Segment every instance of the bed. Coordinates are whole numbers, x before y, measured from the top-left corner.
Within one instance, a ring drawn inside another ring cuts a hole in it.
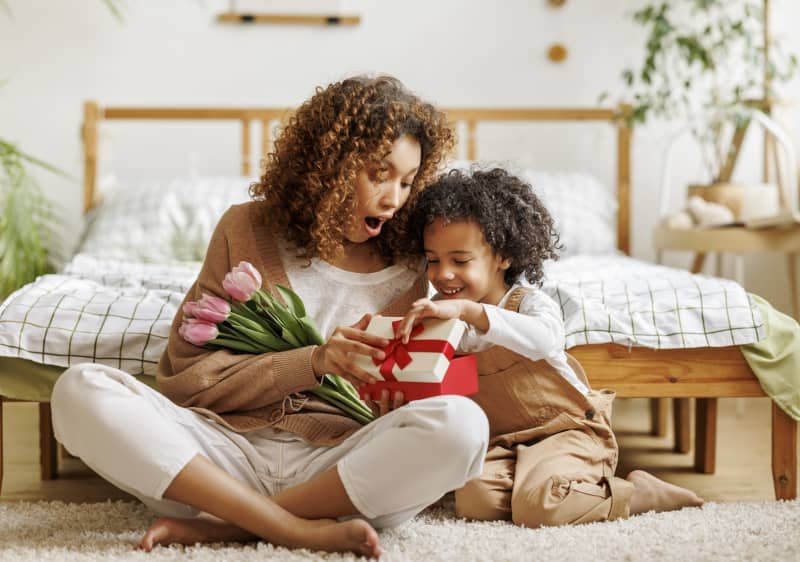
[[[170,108],[103,107],[89,101],[84,105],[84,211],[95,216],[79,252],[59,274],[45,276],[17,291],[0,305],[0,426],[3,400],[39,401],[43,479],[56,476],[56,445],[50,425],[49,396],[53,383],[67,365],[97,360],[125,370],[153,385],[155,367],[166,340],[172,316],[196,274],[211,227],[227,205],[246,199],[247,180],[255,171],[250,154],[268,152],[273,125],[290,113],[286,108]],[[574,255],[548,266],[545,288],[561,305],[567,329],[569,351],[584,365],[593,386],[613,388],[619,397],[654,398],[653,428],[664,428],[664,399],[676,398],[678,447],[688,443],[688,398],[696,399],[695,469],[714,472],[717,397],[765,397],[765,393],[739,347],[765,338],[764,322],[754,298],[732,281],[706,277],[630,259],[630,158],[631,132],[616,119],[617,110],[605,108],[453,108],[445,111],[458,128],[464,158],[476,161],[480,128],[484,123],[595,122],[611,128],[615,141],[615,184],[609,187],[583,174],[557,174],[523,170],[550,207]],[[186,177],[155,180],[113,191],[100,202],[98,195],[98,130],[110,120],[132,120],[142,123],[182,120],[226,121],[240,124],[241,175],[229,177]],[[772,473],[776,499],[797,497],[797,429],[795,420],[774,402],[772,410]],[[578,238],[587,221],[600,220],[607,235]],[[130,240],[144,237],[149,243],[131,248]],[[260,146],[253,147],[254,131],[261,134]],[[2,442],[0,437],[0,486],[2,482]],[[203,212],[197,213],[197,201],[203,202]],[[618,251],[605,251],[610,242]]]

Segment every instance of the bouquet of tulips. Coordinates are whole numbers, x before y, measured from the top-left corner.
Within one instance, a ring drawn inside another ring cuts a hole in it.
[[[324,342],[313,320],[307,316],[303,302],[298,295],[288,288],[276,285],[285,305],[261,289],[262,279],[260,273],[252,264],[243,261],[225,276],[222,284],[224,289],[232,299],[230,303],[222,298],[205,293],[198,301],[187,301],[182,308],[186,316],[179,329],[180,335],[187,341],[195,345],[214,349],[225,348],[241,352],[255,354],[288,350],[309,345],[320,345]],[[326,374],[318,387],[307,392],[332,405],[362,424],[367,424],[375,418],[373,413],[360,398],[354,387],[346,380],[336,375]]]

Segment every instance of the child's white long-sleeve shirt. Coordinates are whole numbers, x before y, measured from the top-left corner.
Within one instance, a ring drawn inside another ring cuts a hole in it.
[[[518,313],[503,308],[511,293],[520,285],[514,285],[503,297],[497,305],[482,304],[489,320],[489,329],[484,333],[469,325],[459,345],[459,351],[469,353],[481,351],[493,345],[499,345],[535,361],[543,359],[555,369],[571,384],[583,394],[587,394],[589,389],[577,376],[567,362],[564,346],[565,338],[563,321],[560,308],[547,294],[538,289],[527,292],[520,304]]]

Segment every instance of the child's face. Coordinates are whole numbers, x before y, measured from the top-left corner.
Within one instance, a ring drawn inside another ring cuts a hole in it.
[[[457,298],[490,304],[497,304],[508,289],[503,277],[511,262],[495,253],[486,240],[478,224],[471,221],[459,221],[445,225],[441,219],[438,219],[424,229],[424,246],[427,259],[427,276],[442,299],[449,299]]]
[[[361,243],[378,236],[384,223],[391,218],[406,202],[410,196],[412,184],[421,163],[421,148],[419,142],[411,136],[405,135],[395,140],[390,151],[376,170],[361,170],[357,175],[355,188],[356,192],[356,208],[345,230],[345,238],[352,243]]]

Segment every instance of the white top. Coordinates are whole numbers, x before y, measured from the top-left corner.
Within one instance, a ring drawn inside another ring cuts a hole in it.
[[[307,267],[307,260],[298,258],[282,244],[279,249],[284,268],[292,288],[303,300],[308,316],[314,318],[321,335],[326,340],[338,326],[349,326],[360,320],[365,313],[377,313],[390,304],[411,287],[420,274],[404,265],[394,265],[373,273],[356,273],[343,270],[315,257]]]
[[[498,345],[535,361],[543,359],[585,396],[588,392],[588,388],[577,376],[568,363],[564,349],[565,340],[564,327],[561,310],[554,300],[542,291],[537,289],[527,292],[520,304],[518,312],[507,310],[503,308],[513,290],[521,285],[514,285],[503,297],[498,305],[482,304],[490,323],[489,331],[481,333],[474,326],[469,326],[459,345],[459,351],[470,353],[484,350],[493,345]]]
[[[292,288],[302,299],[308,316],[314,319],[322,337],[326,340],[337,327],[353,325],[366,313],[377,313],[410,288],[420,274],[405,266],[394,265],[374,273],[356,273],[343,270],[315,257],[308,266],[307,260],[298,258],[285,244],[279,244],[278,249],[287,277]],[[291,453],[308,465],[312,456],[317,456],[325,449],[306,443],[298,436],[270,427],[266,427],[256,431],[244,433],[239,445],[255,467],[263,464],[263,459],[274,455],[275,440],[293,444]]]

